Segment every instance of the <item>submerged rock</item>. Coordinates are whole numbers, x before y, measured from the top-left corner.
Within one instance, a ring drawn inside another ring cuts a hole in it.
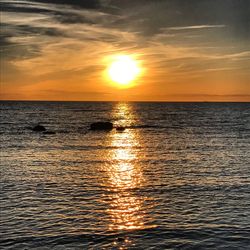
[[[90,130],[112,130],[113,128],[113,123],[109,122],[94,122],[96,123],[92,123],[90,126]]]
[[[121,126],[117,127],[116,126],[116,130],[120,132],[122,132],[127,128],[123,127],[119,127]]]
[[[53,131],[44,131],[43,134],[52,135],[57,133]]]
[[[46,131],[46,128],[44,126],[40,125],[37,125],[31,129],[36,132],[42,132]]]

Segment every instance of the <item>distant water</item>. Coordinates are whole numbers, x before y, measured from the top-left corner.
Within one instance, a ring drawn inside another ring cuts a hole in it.
[[[1,102],[0,134],[1,138],[1,199],[0,248],[5,249],[250,249],[250,103],[148,103],[74,102]],[[111,121],[116,125],[128,127],[124,132],[91,132],[88,128],[92,121]],[[57,134],[45,134],[32,132],[29,128],[39,123]]]

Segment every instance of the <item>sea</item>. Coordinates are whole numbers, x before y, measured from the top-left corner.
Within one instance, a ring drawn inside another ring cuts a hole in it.
[[[0,214],[0,249],[173,249],[250,249],[250,103],[209,103],[113,102],[45,102],[1,101],[0,106],[1,175]],[[89,130],[91,122],[108,121],[114,123],[114,129],[110,131],[93,131]],[[38,124],[43,125],[49,133],[31,131]],[[116,127],[124,127],[123,131],[116,130]]]

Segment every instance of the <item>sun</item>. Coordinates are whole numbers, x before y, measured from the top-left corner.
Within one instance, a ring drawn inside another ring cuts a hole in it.
[[[138,66],[138,62],[130,56],[126,55],[121,55],[123,56],[117,56],[109,66],[108,69],[108,75],[111,80],[121,86],[126,86],[130,85],[133,80],[139,75],[140,71],[140,67]]]

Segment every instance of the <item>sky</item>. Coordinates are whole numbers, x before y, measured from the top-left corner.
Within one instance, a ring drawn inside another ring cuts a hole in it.
[[[1,56],[1,73],[0,100],[11,100],[116,101],[250,101],[250,0],[244,0],[63,0],[36,0],[32,1],[24,0],[0,0],[1,10],[1,29],[0,34]],[[108,67],[115,55],[130,55],[137,61],[141,68],[141,73],[129,88],[121,88],[115,84],[105,75]]]

